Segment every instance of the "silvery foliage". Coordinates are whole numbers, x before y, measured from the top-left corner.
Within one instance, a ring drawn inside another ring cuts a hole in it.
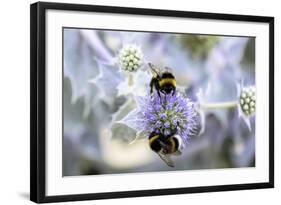
[[[250,164],[255,152],[254,145],[254,133],[248,129],[238,116],[239,105],[236,109],[222,109],[200,110],[200,103],[204,101],[209,103],[231,101],[236,100],[241,103],[239,96],[242,95],[236,85],[243,79],[247,79],[251,83],[255,83],[244,74],[253,69],[252,63],[242,63],[246,46],[249,42],[248,38],[220,37],[218,41],[204,58],[193,58],[189,50],[184,48],[177,40],[180,36],[175,34],[171,35],[163,35],[155,33],[137,33],[68,29],[64,29],[64,143],[65,171],[66,176],[90,172],[95,173],[110,173],[116,170],[126,170],[141,171],[146,170],[169,169],[158,162],[153,154],[147,151],[146,139],[148,134],[136,128],[139,120],[135,116],[139,112],[138,108],[139,104],[137,99],[148,95],[151,74],[147,66],[148,61],[160,66],[167,66],[172,68],[177,80],[178,90],[196,104],[201,117],[202,132],[199,137],[192,138],[179,161],[180,161],[178,169],[210,168],[214,163],[218,167],[225,167],[246,166]],[[230,142],[231,146],[227,153],[228,159],[219,160],[219,151],[226,142]],[[197,156],[203,160],[200,165],[192,162]],[[247,125],[254,126],[252,114]],[[67,153],[69,149],[73,150],[72,154]],[[123,145],[129,143],[130,147]],[[131,153],[128,160],[128,153]],[[145,153],[140,155],[136,153]]]

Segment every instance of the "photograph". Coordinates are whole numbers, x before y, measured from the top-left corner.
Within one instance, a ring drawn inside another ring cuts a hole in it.
[[[255,119],[256,101],[255,68],[256,57],[255,52],[256,40],[254,36],[243,36],[190,33],[174,33],[154,31],[114,30],[90,28],[62,27],[62,34],[63,51],[62,58],[63,85],[62,98],[63,131],[62,136],[62,176],[69,176],[140,173],[153,172],[195,171],[210,169],[232,169],[250,167],[255,167]]]

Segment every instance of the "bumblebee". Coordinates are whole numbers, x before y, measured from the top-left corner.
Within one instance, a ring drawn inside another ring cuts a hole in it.
[[[181,155],[181,153],[180,148],[182,144],[182,140],[179,136],[175,134],[176,132],[175,130],[175,132],[168,136],[166,136],[160,133],[152,132],[149,137],[149,145],[151,149],[159,155],[159,156],[168,166],[173,167],[174,167],[174,163],[171,158],[171,155]]]
[[[150,82],[150,93],[153,93],[153,89],[155,88],[159,96],[160,97],[161,97],[160,92],[164,94],[165,95],[171,94],[171,92],[173,96],[176,90],[176,80],[173,74],[169,71],[170,69],[166,67],[164,71],[163,72],[157,71],[157,70],[153,64],[149,63],[148,64],[153,73],[153,76]]]

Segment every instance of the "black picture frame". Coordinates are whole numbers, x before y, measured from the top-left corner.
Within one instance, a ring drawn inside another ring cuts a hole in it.
[[[30,10],[30,200],[39,203],[84,200],[91,200],[115,198],[148,196],[192,193],[237,190],[268,188],[274,188],[274,18],[272,17],[210,13],[152,9],[136,8],[117,7],[90,5],[75,4],[55,3],[39,2],[31,5]],[[260,22],[269,24],[269,84],[269,128],[269,181],[261,183],[237,184],[233,184],[216,186],[211,186],[150,190],[115,192],[82,194],[51,196],[46,196],[46,126],[45,128],[46,120],[46,82],[45,78],[46,70],[45,48],[46,28],[46,12],[48,9],[74,11],[110,13],[118,13],[132,15],[145,15],[165,17],[178,17],[183,18],[206,19],[254,22]]]

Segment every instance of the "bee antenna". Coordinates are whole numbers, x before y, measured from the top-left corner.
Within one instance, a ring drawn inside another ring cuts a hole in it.
[[[152,63],[149,62],[148,64],[150,68],[153,68],[154,67]]]

